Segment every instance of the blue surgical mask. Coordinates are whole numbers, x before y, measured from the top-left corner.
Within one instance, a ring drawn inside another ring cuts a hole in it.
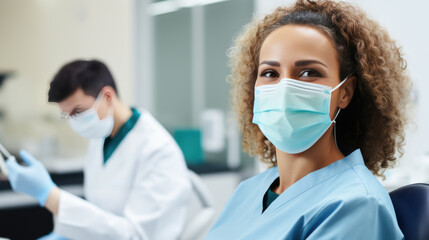
[[[102,98],[105,94],[100,93],[97,97],[96,101],[93,107],[75,116],[70,117],[69,122],[73,130],[77,133],[86,138],[105,138],[111,134],[113,129],[114,124],[113,115],[113,111],[109,109],[109,115],[103,119],[100,119],[99,114],[98,116],[97,110],[100,104]]]
[[[340,87],[347,79],[347,78],[334,88],[328,86],[284,78],[278,84],[266,85],[255,87],[255,97],[253,113],[253,123],[257,124],[264,135],[275,147],[286,153],[294,154],[302,152],[308,149],[317,142],[335,121],[339,113],[339,110],[334,119],[330,119],[330,111],[331,93]]]

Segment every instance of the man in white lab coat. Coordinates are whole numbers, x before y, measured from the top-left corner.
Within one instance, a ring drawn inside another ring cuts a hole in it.
[[[128,107],[119,100],[115,83],[108,69],[102,62],[95,60],[90,61],[78,60],[67,64],[57,73],[50,85],[49,102],[57,102],[63,113],[63,117],[69,120],[71,126],[78,134],[91,139],[86,165],[84,169],[84,188],[85,200],[60,189],[52,181],[42,164],[25,151],[21,151],[21,157],[27,166],[18,165],[12,158],[8,160],[9,179],[14,190],[28,194],[36,198],[41,206],[45,207],[57,217],[54,232],[44,238],[54,239],[177,239],[184,228],[191,187],[182,153],[168,132],[146,111]]]

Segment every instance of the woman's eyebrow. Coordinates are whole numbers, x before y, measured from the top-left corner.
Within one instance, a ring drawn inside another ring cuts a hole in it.
[[[261,65],[266,64],[271,66],[280,67],[280,63],[276,61],[264,61],[259,64]]]
[[[306,66],[312,64],[319,64],[325,66],[327,69],[327,65],[326,65],[323,63],[317,60],[299,60],[301,61],[296,61],[295,64],[295,66]]]

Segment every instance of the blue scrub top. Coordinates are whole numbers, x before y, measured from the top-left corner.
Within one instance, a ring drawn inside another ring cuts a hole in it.
[[[356,150],[345,158],[307,175],[288,188],[263,211],[263,197],[269,187],[279,175],[277,166],[242,182],[235,191],[219,218],[206,237],[207,240],[246,239],[351,239],[390,239],[388,240],[403,239],[403,235],[398,225],[392,203],[387,192],[365,165],[360,150]]]

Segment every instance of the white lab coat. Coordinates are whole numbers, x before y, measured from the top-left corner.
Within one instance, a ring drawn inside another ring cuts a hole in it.
[[[90,142],[88,157],[84,171],[84,192],[86,200],[82,199],[64,191],[61,192],[58,212],[54,232],[65,237],[73,239],[156,239],[178,239],[183,229],[186,218],[188,203],[191,192],[191,186],[182,152],[167,131],[151,116],[149,112],[140,110],[141,115],[135,126],[122,141],[106,164],[103,164],[103,156],[102,152],[104,140],[94,140]]]

